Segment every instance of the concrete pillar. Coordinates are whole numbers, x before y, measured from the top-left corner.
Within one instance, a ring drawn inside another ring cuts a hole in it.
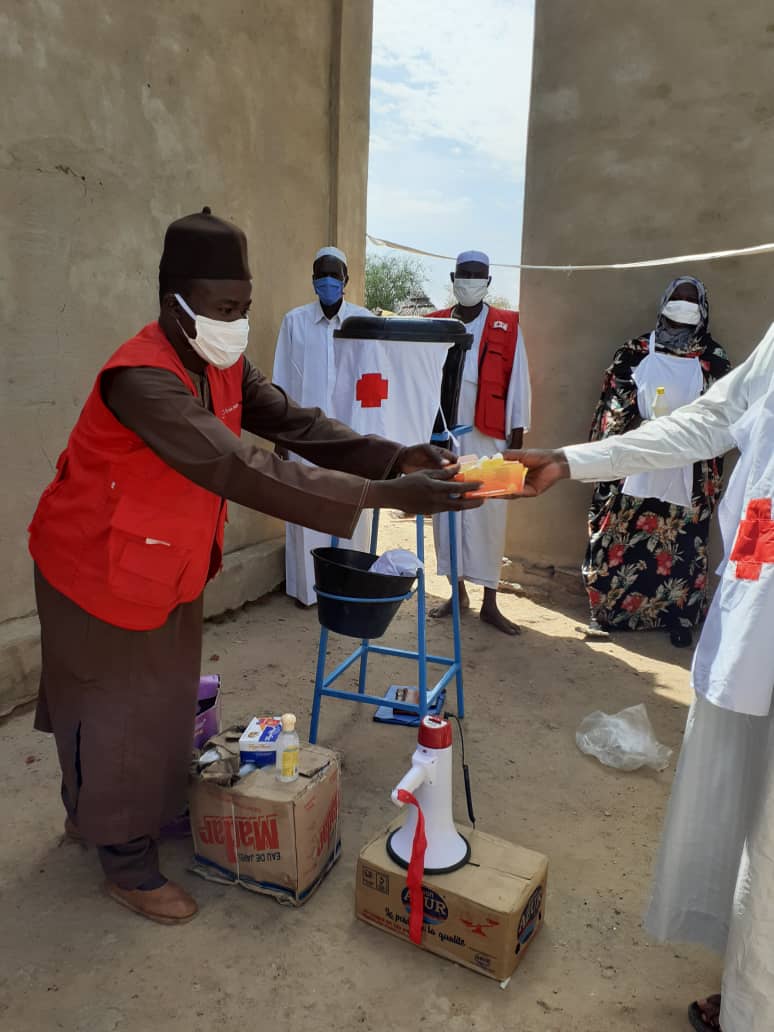
[[[535,50],[527,167],[523,261],[535,264],[607,263],[718,250],[774,241],[774,103],[767,88],[774,58],[774,10],[766,3],[731,5],[721,0],[686,0],[677,7],[669,0],[623,6],[615,0],[584,4],[571,0],[537,0]],[[660,294],[672,276],[687,272],[705,280],[710,292],[712,331],[737,363],[748,355],[774,317],[771,293],[774,255],[703,263],[691,262],[656,270],[588,273],[523,272],[520,309],[534,381],[534,426],[527,443],[540,448],[585,440],[604,371],[620,343],[653,327]],[[576,572],[584,552],[589,487],[564,483],[540,500],[511,507],[508,554]]]
[[[335,31],[331,49],[331,91],[332,109],[330,125],[331,147],[331,198],[329,242],[341,247],[348,256],[350,281],[347,287],[347,298],[358,304],[363,304],[368,156],[368,141],[370,126],[370,86],[372,15],[372,4],[353,0],[334,0],[335,17],[332,22]]]
[[[164,230],[171,220],[206,205],[241,224],[248,234],[255,290],[249,358],[270,372],[279,322],[287,309],[311,300],[311,257],[334,234],[350,254],[353,301],[362,299],[372,3],[368,0],[331,0],[302,4],[224,0],[209,8],[191,0],[168,5],[141,0],[126,5],[97,5],[76,0],[49,0],[16,5],[0,18],[0,92],[5,99],[0,146],[0,433],[5,444],[4,481],[0,511],[0,562],[5,580],[0,602],[0,713],[33,692],[37,662],[31,564],[26,549],[26,526],[101,364],[122,341],[157,316],[157,270]],[[225,572],[207,595],[208,614],[240,604],[275,586],[283,577],[283,527],[277,520],[233,506],[228,530]],[[335,142],[331,135],[331,109],[339,111]]]

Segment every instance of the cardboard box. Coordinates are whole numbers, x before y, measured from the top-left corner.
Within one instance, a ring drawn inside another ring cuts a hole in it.
[[[340,801],[340,776],[338,754],[317,746],[301,745],[299,757],[299,778],[290,784],[277,781],[273,767],[259,769],[232,784],[220,784],[201,775],[192,774],[189,799],[194,848],[194,870],[204,878],[226,884],[239,884],[249,890],[274,896],[281,902],[298,906],[305,902],[316,889],[340,855],[339,805]],[[235,743],[238,761],[238,738]]]
[[[546,857],[478,831],[459,827],[471,846],[471,861],[464,867],[450,874],[424,877],[424,919],[421,948],[500,981],[510,978],[544,922],[548,862]],[[386,853],[386,840],[390,832],[403,822],[398,820],[365,847],[359,857],[356,880],[356,914],[358,918],[409,942],[409,913],[406,871],[391,861]]]
[[[193,745],[195,749],[201,749],[206,741],[221,731],[221,683],[219,675],[203,675],[200,679],[198,694],[197,714],[195,720]]]

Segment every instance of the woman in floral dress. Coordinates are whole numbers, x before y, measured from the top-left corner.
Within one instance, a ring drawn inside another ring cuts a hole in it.
[[[639,498],[623,492],[624,481],[596,484],[589,516],[589,542],[582,570],[591,608],[590,634],[602,634],[611,629],[641,630],[659,628],[667,630],[674,645],[683,647],[692,644],[692,631],[705,615],[707,604],[707,542],[711,518],[720,497],[722,485],[722,460],[718,458],[694,464],[691,505],[685,507],[655,498]],[[617,352],[605,375],[600,400],[593,419],[590,440],[597,440],[626,432],[640,424],[643,399],[639,399],[634,370],[652,352],[686,358],[699,358],[703,383],[701,393],[730,370],[729,358],[709,334],[709,310],[707,292],[702,282],[689,276],[673,280],[663,295],[655,331],[628,341]],[[675,315],[687,322],[675,321]]]

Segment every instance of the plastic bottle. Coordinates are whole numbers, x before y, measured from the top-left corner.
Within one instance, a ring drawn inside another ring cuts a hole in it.
[[[665,387],[657,387],[652,406],[653,418],[656,419],[670,414],[670,409],[665,394]]]
[[[295,729],[296,723],[296,718],[294,714],[287,713],[282,716],[282,730],[277,740],[276,747],[276,778],[282,782],[292,782],[298,778],[299,738]]]

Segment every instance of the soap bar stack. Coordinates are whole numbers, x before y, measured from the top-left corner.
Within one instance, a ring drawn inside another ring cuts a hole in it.
[[[506,461],[503,456],[499,453],[490,457],[464,456],[460,458],[460,471],[454,478],[460,482],[481,481],[481,487],[474,491],[465,492],[466,497],[492,498],[523,493],[527,469],[523,464],[517,461]]]

